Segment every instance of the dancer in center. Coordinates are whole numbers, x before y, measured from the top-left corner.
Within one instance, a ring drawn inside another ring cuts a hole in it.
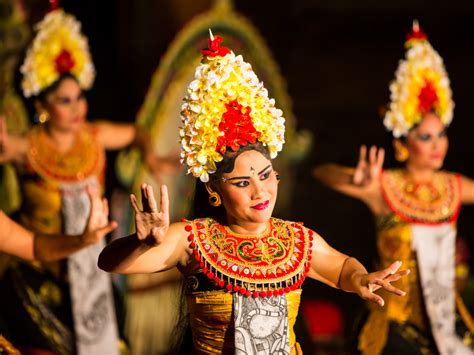
[[[373,292],[381,287],[401,297],[405,293],[390,284],[408,274],[408,270],[398,271],[402,263],[396,261],[381,271],[370,273],[355,259],[339,252],[328,245],[321,236],[300,224],[271,217],[277,196],[279,176],[272,166],[272,159],[276,157],[284,142],[284,118],[248,63],[225,47],[221,47],[222,38],[210,36],[208,49],[203,50],[203,60],[196,70],[194,79],[189,85],[182,109],[183,126],[181,132],[182,158],[190,173],[201,180],[209,194],[209,203],[217,209],[214,217],[169,224],[167,187],[162,185],[159,207],[155,200],[151,186],[144,184],[141,191],[143,209],[139,208],[136,198],[132,194],[131,201],[136,213],[136,233],[114,241],[105,248],[99,258],[99,267],[109,272],[128,273],[158,272],[177,266],[187,279],[188,289],[187,299],[195,349],[198,354],[217,353],[253,354],[264,353],[299,354],[301,350],[296,342],[293,327],[297,315],[303,281],[310,277],[384,306],[384,299]]]

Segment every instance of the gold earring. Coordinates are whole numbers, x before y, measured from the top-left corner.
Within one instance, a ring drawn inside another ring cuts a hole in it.
[[[50,117],[47,111],[43,110],[41,110],[37,115],[38,122],[40,123],[44,123],[49,120]]]
[[[205,185],[206,189],[209,194],[209,202],[211,206],[216,207],[220,206],[222,202],[220,196],[217,192],[213,191],[208,182]]]
[[[210,192],[209,197],[209,202],[211,206],[216,207],[217,207],[221,205],[221,199],[218,193],[213,191],[214,192]]]
[[[405,162],[409,157],[409,152],[407,148],[401,144],[397,144],[395,148],[395,159],[399,162]]]

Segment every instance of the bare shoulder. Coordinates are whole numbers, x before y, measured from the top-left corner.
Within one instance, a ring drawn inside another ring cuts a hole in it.
[[[461,202],[464,204],[474,204],[474,181],[473,179],[466,176],[460,174],[456,174],[456,175],[460,182],[461,196]]]
[[[116,123],[108,121],[97,121],[92,124],[96,133],[98,139],[101,144],[107,149],[114,150],[123,148],[131,144],[135,136],[136,130],[134,125],[129,123]]]
[[[96,121],[92,122],[88,122],[85,126],[86,128],[87,129],[91,131],[100,139],[102,138],[104,134],[108,134],[107,133],[111,128],[111,123],[107,121]]]
[[[458,173],[454,173],[450,172],[450,174],[455,176],[460,179],[462,185],[463,184],[473,184],[474,182],[474,180],[471,178],[464,175]]]
[[[322,236],[319,233],[312,229],[305,226],[303,228],[307,233],[312,244],[312,247],[319,244],[324,243],[326,244],[326,242]]]
[[[175,244],[179,245],[181,249],[188,250],[189,253],[190,247],[189,236],[192,231],[192,227],[191,225],[192,221],[186,221],[184,222],[180,222],[172,223],[169,227],[167,235],[167,239],[169,239],[169,242]]]
[[[184,222],[177,222],[173,223],[169,226],[169,230],[168,233],[171,237],[176,238],[185,237],[186,235],[190,233],[186,230],[186,226],[190,225],[191,221],[188,221]]]
[[[181,250],[178,260],[178,267],[181,272],[186,273],[186,271],[192,263],[193,257],[193,249],[189,238],[192,231],[192,227],[193,221],[185,221],[183,222],[177,222],[170,225],[168,233],[168,237],[171,243],[175,243],[177,250]]]

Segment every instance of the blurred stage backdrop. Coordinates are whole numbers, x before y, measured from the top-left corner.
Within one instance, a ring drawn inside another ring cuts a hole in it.
[[[292,134],[287,145],[296,154],[287,156],[284,165],[288,180],[298,182],[286,185],[278,216],[301,221],[318,232],[332,245],[341,251],[356,257],[371,269],[375,259],[375,240],[373,220],[367,208],[361,203],[328,190],[311,178],[311,170],[314,165],[328,161],[351,165],[356,164],[360,144],[376,145],[391,148],[390,136],[384,131],[381,115],[389,98],[388,84],[393,78],[398,61],[404,56],[404,41],[414,19],[418,19],[433,46],[443,58],[451,80],[455,104],[454,121],[449,129],[450,147],[445,168],[474,177],[474,120],[473,115],[474,89],[474,41],[471,28],[474,17],[474,2],[454,0],[447,2],[412,0],[387,1],[365,0],[334,0],[252,1],[236,0],[232,3],[222,2],[244,17],[252,24],[252,28],[217,26],[213,33],[223,36],[226,45],[226,34],[230,35],[228,46],[250,62],[290,121]],[[59,5],[82,21],[84,32],[88,37],[98,76],[93,89],[88,94],[90,118],[104,118],[127,122],[137,121],[153,130],[158,129],[149,123],[148,115],[167,115],[156,108],[149,108],[153,101],[171,90],[164,84],[157,84],[158,68],[170,55],[168,49],[178,33],[194,19],[217,5],[212,0],[103,0],[62,0]],[[350,341],[364,305],[357,296],[343,293],[310,280],[305,284],[303,299],[306,303],[296,332],[305,349],[311,353],[312,341],[332,341],[334,347],[343,348]],[[459,233],[474,252],[474,207],[464,207],[459,220]],[[108,174],[108,196],[128,177],[118,178],[114,168],[118,156],[109,153]],[[43,16],[46,1],[32,0],[24,2],[32,10],[29,22],[33,23]],[[173,57],[173,63],[185,64],[189,51],[184,50]],[[255,54],[261,38],[268,47],[269,56]],[[474,293],[468,285],[466,300],[469,305],[474,305]],[[129,178],[128,184],[141,177],[138,167]],[[394,166],[390,148],[385,167]],[[204,44],[197,36],[188,43]],[[194,32],[204,35],[205,27]],[[298,151],[297,147],[307,147],[308,151]]]

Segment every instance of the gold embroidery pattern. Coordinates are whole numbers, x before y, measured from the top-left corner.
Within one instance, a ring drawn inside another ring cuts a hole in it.
[[[273,218],[270,222],[270,228],[263,234],[257,236],[253,235],[243,235],[234,233],[228,228],[211,219],[202,219],[193,221],[186,230],[190,232],[189,240],[194,251],[195,258],[199,263],[203,273],[222,288],[249,296],[253,290],[253,296],[268,296],[287,293],[299,287],[302,283],[310,267],[312,240],[312,231],[305,228],[300,224],[287,222]]]
[[[74,144],[70,150],[64,153],[60,153],[52,144],[46,132],[44,127],[40,126],[33,129],[29,137],[30,148],[28,152],[28,161],[32,168],[39,174],[45,178],[60,182],[70,182],[79,181],[93,175],[100,175],[104,167],[105,159],[103,150],[99,144],[90,128],[83,129],[78,134]]]
[[[403,221],[418,223],[434,224],[453,221],[457,218],[459,210],[461,198],[460,189],[460,181],[458,176],[445,172],[437,172],[430,183],[415,183],[406,177],[406,173],[400,169],[383,172],[381,181],[383,193],[385,200],[393,212],[397,214]]]

